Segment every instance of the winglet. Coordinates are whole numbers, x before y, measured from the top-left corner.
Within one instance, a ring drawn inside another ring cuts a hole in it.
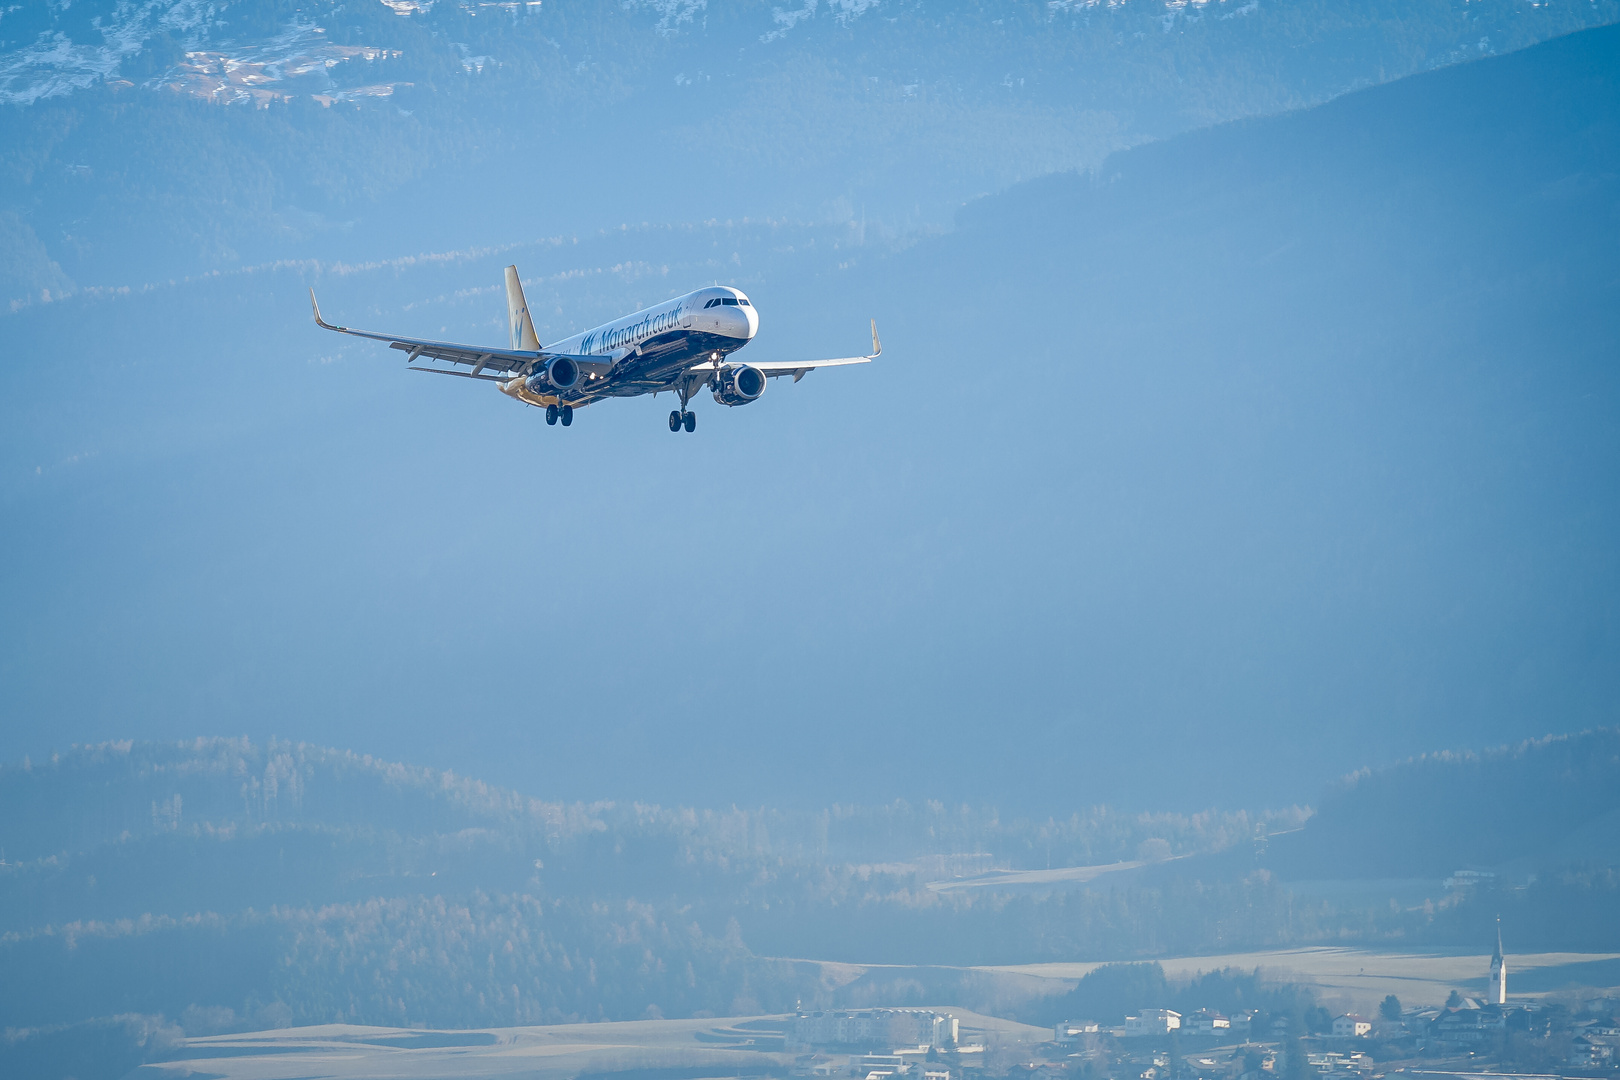
[[[873,349],[871,357],[875,358],[881,355],[882,349],[875,323],[875,318],[871,323]]]
[[[341,330],[342,328],[329,324],[323,320],[318,306],[313,288],[311,286],[310,291],[310,295],[314,320],[318,326],[330,330]]]

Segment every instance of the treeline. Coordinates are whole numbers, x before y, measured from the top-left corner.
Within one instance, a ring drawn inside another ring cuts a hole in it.
[[[443,875],[458,882],[493,874],[484,887],[527,887],[536,874],[551,889],[573,893],[681,890],[693,875],[746,875],[799,892],[822,880],[820,868],[849,866],[848,875],[921,884],[932,876],[1136,859],[1146,847],[1155,857],[1216,852],[1249,845],[1257,833],[1296,827],[1309,811],[1131,814],[1096,806],[1062,820],[1004,819],[994,808],[898,802],[878,807],[835,806],[822,811],[668,808],[642,804],[547,802],[460,776],[315,746],[207,738],[188,743],[112,743],[74,748],[47,761],[0,767],[0,848],[8,865],[1,870],[0,926],[16,926],[5,906],[29,895],[64,902],[94,877],[106,892],[125,896],[154,865],[180,874],[188,863],[233,863],[240,881],[325,882]]]
[[[764,978],[739,940],[710,937],[673,907],[543,900],[534,896],[473,894],[463,899],[423,896],[312,908],[276,908],[226,917],[210,915],[72,924],[0,940],[6,970],[29,974],[0,986],[0,1014],[11,1027],[39,1027],[125,1013],[180,1017],[190,1010],[195,1028],[339,1022],[376,1025],[460,1027],[770,1011],[791,1007],[795,988],[784,978]]]
[[[1235,878],[1219,873],[1206,876],[1167,870],[1163,875],[1127,877],[1116,884],[1101,880],[1091,887],[1014,894],[987,889],[939,892],[891,877],[823,874],[820,886],[775,889],[772,896],[746,894],[736,911],[746,941],[757,952],[869,963],[974,965],[1171,955],[1269,946],[1339,935],[1342,913],[1296,902],[1264,872]]]
[[[13,1028],[40,1028],[124,1014],[171,1017],[193,1035],[242,1028],[340,1022],[366,1025],[462,1027],[790,1011],[796,1001],[812,1008],[870,1004],[876,992],[889,1004],[907,1004],[877,969],[872,986],[827,984],[817,965],[760,957],[745,944],[746,931],[732,922],[719,935],[707,933],[682,906],[544,900],[535,896],[474,894],[463,899],[423,896],[312,908],[276,908],[231,916],[164,917],[72,924],[0,940],[0,958],[8,970],[30,974],[0,987],[0,1013]],[[1035,1023],[1073,1015],[1109,1020],[1132,1008],[1194,1002],[1221,1008],[1277,1008],[1279,989],[1230,972],[1204,976],[1193,990],[1169,988],[1157,964],[1115,964],[1099,969],[1066,998],[1007,1004]],[[943,995],[970,1005],[993,1005],[999,991],[984,977],[959,969],[902,973],[914,998]],[[1002,909],[1002,926],[1031,916],[1051,925],[1066,910],[1014,904]],[[986,926],[934,924],[933,929],[972,936]],[[891,928],[849,918],[859,936]],[[1020,955],[1030,959],[1077,957],[1036,951]],[[936,939],[933,956],[951,952],[948,944]]]
[[[1605,728],[1572,735],[1552,736],[1478,753],[1438,753],[1351,775],[1325,798],[1304,831],[1279,839],[1271,846],[1274,865],[1297,877],[1443,877],[1457,869],[1513,865],[1524,874],[1574,863],[1620,863],[1620,729]]]
[[[1620,932],[1611,915],[1620,904],[1620,871],[1613,867],[1567,868],[1529,883],[1454,893],[1434,882],[1433,899],[1419,906],[1400,906],[1348,892],[1342,897],[1303,895],[1263,870],[1236,877],[1224,866],[1167,867],[1162,874],[1064,891],[1011,894],[989,890],[940,893],[892,880],[827,877],[827,888],[799,893],[783,888],[768,900],[758,893],[728,910],[737,918],[749,947],[757,952],[871,963],[980,965],[1175,956],[1316,945],[1386,947],[1488,947],[1498,915],[1517,948],[1582,951],[1620,949]]]

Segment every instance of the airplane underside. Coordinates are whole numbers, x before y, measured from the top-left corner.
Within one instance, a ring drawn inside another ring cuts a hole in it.
[[[511,389],[502,388],[510,395],[533,405],[582,407],[598,400],[616,397],[632,397],[669,390],[680,390],[679,384],[689,376],[692,368],[717,356],[723,365],[726,357],[747,343],[732,337],[679,329],[641,344],[639,354],[619,361],[610,376],[596,385],[587,380],[571,390],[550,394],[534,393],[523,386],[520,379]]]
[[[672,388],[694,366],[717,356],[723,364],[726,357],[747,343],[727,336],[681,330],[644,343],[639,357],[627,358],[615,371],[610,384],[599,396],[628,397]]]

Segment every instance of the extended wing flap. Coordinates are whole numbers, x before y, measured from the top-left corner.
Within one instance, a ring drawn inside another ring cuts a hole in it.
[[[409,369],[421,373],[428,373],[502,383],[508,381],[497,376],[480,374],[476,372],[463,372],[438,368],[425,367]]]
[[[447,343],[429,342],[375,335],[380,340],[389,341],[391,348],[408,353],[408,363],[422,358],[471,365],[477,373],[489,369],[509,373],[522,368],[534,360],[537,354],[480,348]]]

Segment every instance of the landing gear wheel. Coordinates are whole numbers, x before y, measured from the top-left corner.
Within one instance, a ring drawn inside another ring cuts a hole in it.
[[[678,432],[682,426],[682,414],[679,410],[670,412],[668,420],[668,424],[670,432]]]
[[[560,410],[560,418],[562,425],[566,427],[571,425],[574,410],[571,405],[563,405]]]
[[[682,419],[685,429],[689,433],[694,432],[696,425],[696,416],[694,412],[686,411]]]
[[[548,425],[556,425],[559,417],[559,410],[556,404],[550,404],[546,406],[546,421]]]

